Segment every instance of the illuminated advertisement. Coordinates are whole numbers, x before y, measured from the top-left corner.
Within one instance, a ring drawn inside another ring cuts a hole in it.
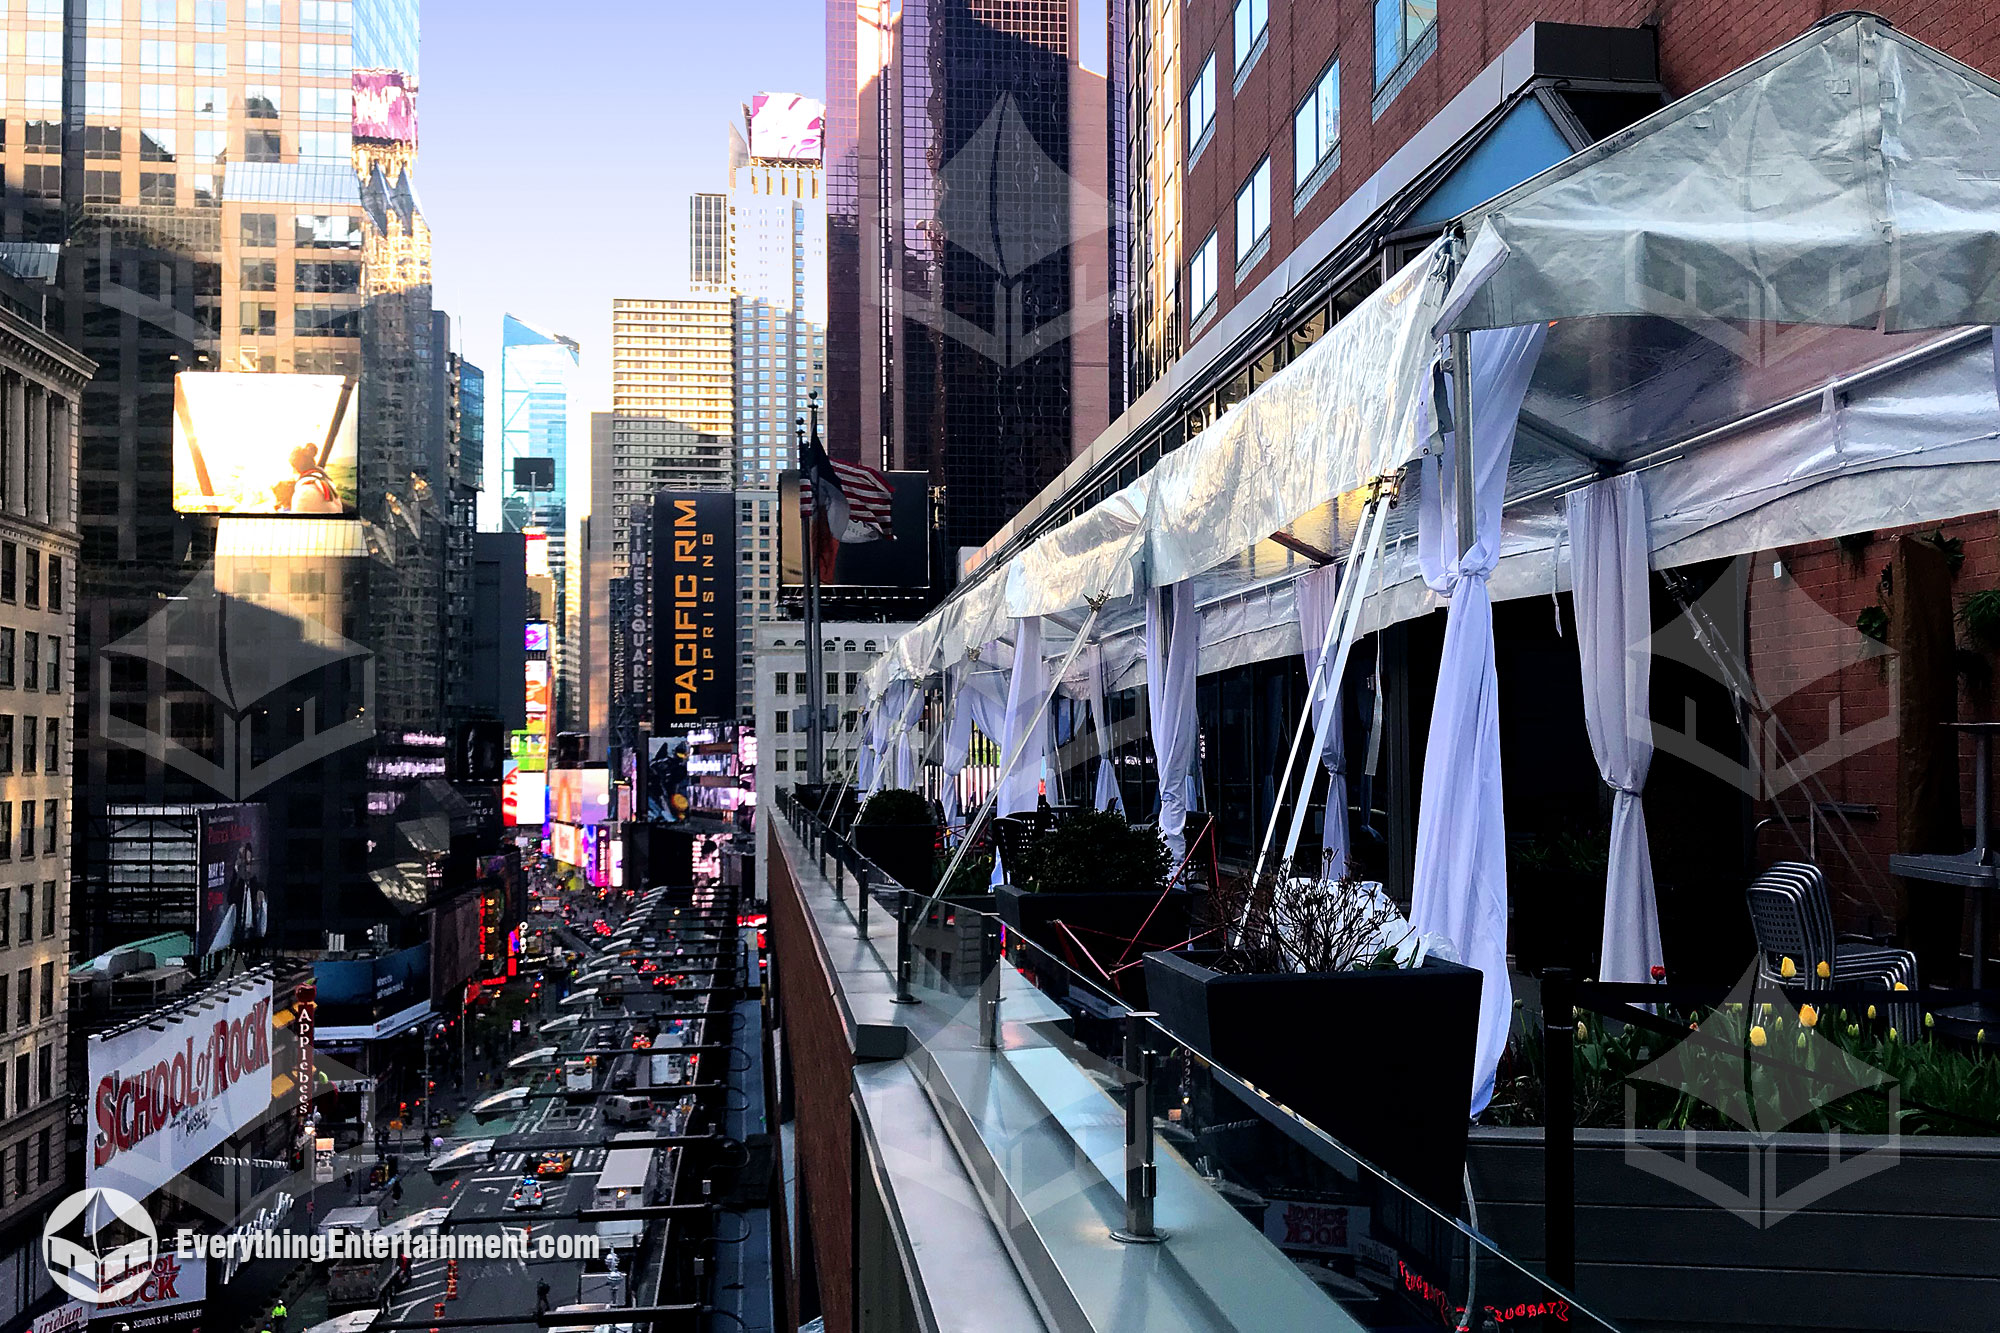
[[[535,528],[523,532],[526,577],[550,577],[549,538],[545,529]]]
[[[415,144],[417,135],[415,90],[405,72],[393,69],[356,69],[351,72],[352,113],[351,134],[354,139],[376,142]]]
[[[117,1189],[142,1202],[155,1189],[188,1171],[230,1135],[251,1124],[270,1107],[273,987],[269,975],[210,992],[211,1002],[165,1009],[136,1027],[87,1039],[90,1096],[85,1161],[85,1186]]]
[[[385,955],[359,960],[318,960],[313,963],[318,1002],[318,1038],[322,1041],[359,1041],[385,1037],[412,1026],[431,1011],[430,944],[418,944]]]
[[[736,717],[736,541],[737,525],[736,501],[730,492],[662,492],[655,496],[653,522],[654,722],[660,731],[679,732],[709,722]]]
[[[685,736],[648,738],[648,764],[645,786],[648,820],[655,823],[677,823],[686,818],[691,807],[688,742]]]
[[[551,633],[551,624],[545,621],[531,621],[526,623],[524,635],[524,648],[528,653],[546,652],[550,649]]]
[[[794,93],[758,93],[751,100],[749,121],[751,157],[759,159],[797,161],[820,161],[822,156],[824,132],[824,104]]]
[[[522,770],[540,772],[547,768],[547,736],[541,730],[524,730],[510,732],[510,757]]]
[[[260,804],[232,804],[203,809],[199,816],[202,878],[198,891],[196,954],[205,957],[224,948],[251,944],[264,939],[269,925],[266,887],[271,859],[266,839],[265,808]]]
[[[597,768],[551,770],[548,776],[551,820],[582,826],[594,826],[607,822],[610,817],[609,803],[610,797],[609,769]]]
[[[548,820],[546,775],[542,772],[515,767],[504,773],[501,785],[502,825],[538,827]]]
[[[172,438],[174,510],[183,513],[267,516],[277,514],[342,516],[356,513],[358,465],[354,381],[339,375],[251,374],[185,371],[176,376]]]
[[[564,823],[556,822],[550,824],[551,854],[556,861],[574,867],[581,867],[584,861],[583,848],[584,831],[576,826]]]
[[[550,673],[548,661],[542,660],[530,660],[525,663],[526,712],[531,724],[530,730],[539,730],[537,720],[547,718],[550,704]]]

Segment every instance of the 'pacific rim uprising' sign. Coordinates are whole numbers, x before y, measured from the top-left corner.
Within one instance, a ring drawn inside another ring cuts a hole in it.
[[[729,492],[662,492],[655,497],[652,561],[654,673],[653,723],[658,732],[675,732],[736,715],[736,502]]]

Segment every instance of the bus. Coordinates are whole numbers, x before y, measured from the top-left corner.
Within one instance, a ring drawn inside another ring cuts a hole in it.
[[[652,1201],[659,1175],[659,1151],[653,1148],[619,1147],[619,1141],[650,1136],[628,1132],[615,1135],[596,1182],[591,1206],[595,1210],[619,1210],[644,1206]],[[597,1233],[603,1245],[610,1249],[637,1248],[645,1229],[646,1219],[635,1218],[628,1220],[603,1220],[596,1223]]]

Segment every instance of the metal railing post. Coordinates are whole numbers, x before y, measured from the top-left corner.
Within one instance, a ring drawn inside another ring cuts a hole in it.
[[[868,935],[871,892],[865,859],[856,858],[853,865],[858,898],[857,905],[857,932],[859,938],[865,939]]]
[[[1000,932],[1001,924],[995,916],[981,914],[981,974],[979,996],[979,1044],[982,1049],[995,1050],[1001,1048],[999,1020],[1001,977]]]
[[[1125,1088],[1125,1136],[1126,1140],[1125,1225],[1110,1232],[1113,1239],[1124,1243],[1154,1244],[1166,1239],[1154,1226],[1154,1203],[1158,1192],[1153,1125],[1152,1089],[1155,1055],[1144,1039],[1144,1023],[1157,1015],[1143,1011],[1126,1013],[1125,1020],[1123,1065],[1134,1081]]]
[[[1574,1290],[1576,1257],[1573,1068],[1576,1018],[1572,975],[1567,969],[1549,968],[1542,979],[1545,1066],[1544,1073],[1545,1173],[1545,1271],[1549,1280],[1566,1289]]]
[[[893,998],[895,1003],[908,1004],[917,1002],[911,990],[913,963],[911,941],[913,894],[908,888],[899,888],[897,900],[896,977],[896,992]]]
[[[842,900],[844,892],[845,866],[844,847],[836,845],[834,856],[834,889],[836,900]]]

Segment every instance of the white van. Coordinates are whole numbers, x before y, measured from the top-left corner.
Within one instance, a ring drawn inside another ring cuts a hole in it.
[[[616,1095],[605,1098],[602,1103],[604,1118],[607,1124],[647,1126],[651,1124],[653,1110],[651,1102],[645,1097],[630,1095]]]

